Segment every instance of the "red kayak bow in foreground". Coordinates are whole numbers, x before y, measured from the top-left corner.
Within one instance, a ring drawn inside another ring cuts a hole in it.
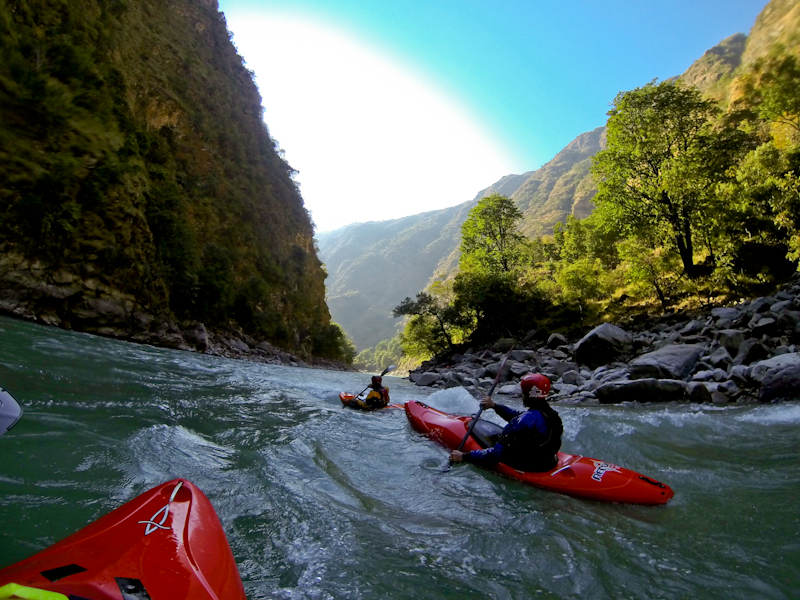
[[[664,504],[675,495],[673,490],[665,484],[635,472],[601,460],[558,452],[558,464],[550,471],[540,473],[519,471],[502,463],[498,464],[494,470],[504,476],[541,488],[577,497],[609,502],[655,505]],[[456,416],[438,410],[416,401],[408,401],[405,406],[407,416],[414,429],[426,435],[431,439],[451,449],[457,449],[462,440],[473,417]],[[467,452],[483,448],[472,435],[464,444],[463,451]]]
[[[58,594],[35,594],[40,590],[59,593],[72,600],[180,600],[246,600],[243,585],[223,528],[210,502],[200,490],[187,480],[176,479],[146,492],[56,544],[25,560],[0,570],[0,590],[13,591],[21,586],[16,593],[0,597],[23,598],[59,598]]]

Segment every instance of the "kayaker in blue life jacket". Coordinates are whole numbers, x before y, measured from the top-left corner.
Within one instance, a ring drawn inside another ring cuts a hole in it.
[[[557,453],[560,448],[563,425],[557,412],[551,408],[546,399],[550,389],[550,381],[546,376],[539,374],[528,374],[523,377],[520,383],[523,394],[523,403],[527,410],[522,412],[494,402],[488,395],[480,401],[484,409],[493,408],[498,415],[508,422],[494,445],[490,448],[468,452],[452,451],[451,461],[457,463],[462,461],[490,468],[501,462],[521,471],[543,472],[552,469],[557,463]]]
[[[364,410],[375,410],[385,408],[389,403],[389,388],[382,385],[382,376],[376,375],[371,377],[370,392],[363,400],[359,398],[354,399],[352,403]]]

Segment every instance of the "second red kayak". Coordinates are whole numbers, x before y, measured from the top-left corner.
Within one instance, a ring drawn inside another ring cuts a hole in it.
[[[137,497],[60,542],[25,560],[0,570],[0,598],[27,598],[105,600],[135,599],[164,600],[190,599],[195,600],[246,600],[241,578],[221,524],[210,502],[202,492],[187,480],[178,479],[161,485]]]
[[[557,465],[551,470],[544,472],[522,472],[502,463],[498,464],[494,470],[504,476],[541,488],[577,497],[609,502],[655,505],[666,504],[675,494],[670,487],[658,481],[635,472],[602,460],[559,452]],[[439,443],[451,449],[457,449],[465,435],[472,417],[448,414],[416,401],[408,401],[405,405],[406,413],[413,428]],[[485,447],[473,435],[465,443],[463,451],[467,452]],[[478,422],[499,432],[500,427],[485,421]]]

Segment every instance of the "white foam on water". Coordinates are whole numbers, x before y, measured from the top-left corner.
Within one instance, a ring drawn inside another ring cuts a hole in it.
[[[432,407],[447,413],[462,415],[468,415],[475,414],[479,409],[479,403],[467,390],[461,387],[457,387],[438,391],[430,395],[424,402]]]
[[[784,424],[796,424],[800,423],[800,404],[781,404],[779,405],[771,405],[759,406],[744,414],[737,416],[736,420],[741,422],[756,423],[767,425]]]

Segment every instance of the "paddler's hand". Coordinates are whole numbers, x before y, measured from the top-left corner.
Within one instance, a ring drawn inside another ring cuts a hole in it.
[[[481,407],[484,409],[490,409],[495,407],[496,405],[492,398],[488,396],[484,396],[480,402]]]
[[[461,463],[463,460],[463,452],[456,450],[451,451],[450,460],[453,463]]]

